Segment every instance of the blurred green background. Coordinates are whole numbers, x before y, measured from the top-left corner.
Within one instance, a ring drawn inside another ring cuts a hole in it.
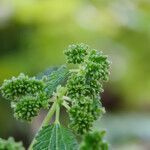
[[[0,0],[0,84],[5,79],[17,75],[22,72],[32,75],[36,74],[41,71],[50,66],[58,66],[66,62],[62,51],[70,44],[83,42],[94,48],[101,50],[108,55],[110,60],[112,61],[110,82],[105,87],[105,91],[103,95],[103,103],[106,108],[107,112],[103,119],[95,123],[95,129],[106,128],[108,131],[108,139],[111,145],[111,149],[116,150],[150,150],[150,62],[150,0]],[[33,121],[32,125],[21,123],[13,118],[8,102],[1,99],[0,100],[0,137],[7,138],[9,135],[14,136],[18,140],[23,140],[25,145],[29,144],[32,131],[35,131],[40,124],[43,114],[38,118]]]

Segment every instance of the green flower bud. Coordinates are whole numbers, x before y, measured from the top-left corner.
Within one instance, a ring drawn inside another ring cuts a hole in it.
[[[5,140],[0,138],[0,150],[25,150],[25,149],[22,144],[22,142],[15,142],[13,138],[10,137],[8,140]]]
[[[101,131],[101,132],[96,131],[92,133],[87,133],[84,137],[83,141],[81,145],[80,150],[88,150],[86,149],[91,150],[108,150],[108,145],[104,140],[104,136],[106,132],[105,131]]]
[[[86,85],[86,80],[84,76],[76,74],[72,74],[68,80],[67,85],[68,92],[68,96],[73,99],[84,95],[86,94],[86,88],[85,83]]]
[[[69,45],[69,47],[64,51],[66,52],[64,52],[67,57],[67,59],[68,63],[79,64],[85,61],[84,60],[84,59],[87,54],[88,46],[82,43],[80,44],[75,44]]]
[[[30,78],[27,76],[23,74],[21,74],[17,77],[11,77],[13,78],[9,80],[5,80],[3,84],[0,89],[1,89],[2,96],[7,99],[9,99],[13,101],[16,101],[23,96],[31,94],[31,95],[35,95],[35,94],[43,91],[45,86],[43,82],[43,81],[38,80],[34,78]]]
[[[100,93],[103,92],[103,88],[101,82],[97,80],[93,80],[92,78],[86,78],[86,76],[85,75],[73,74],[72,74],[68,80],[67,85],[68,92],[68,96],[72,99],[75,99],[81,96],[87,96],[87,95],[91,97],[95,97],[96,96]]]
[[[102,52],[96,51],[97,50],[92,50],[89,55],[88,59],[85,63],[85,70],[87,77],[88,78],[92,78],[94,81],[94,79],[102,81],[107,81],[108,79],[110,64],[111,63],[107,60],[107,56],[103,55]]]
[[[69,111],[70,121],[70,127],[80,134],[84,134],[90,131],[94,121],[98,119],[98,117],[102,115],[105,111],[100,102],[100,98],[99,94],[103,91],[103,87],[102,83],[108,79],[109,69],[109,62],[107,59],[107,57],[102,54],[102,53],[95,50],[91,50],[91,51],[86,58],[86,59],[82,65],[80,65],[79,71],[75,73],[71,73],[73,74],[69,77],[67,84],[67,96],[71,98],[72,99],[72,103],[71,107]]]
[[[106,61],[107,61],[107,56],[105,55],[103,55],[102,51],[100,51],[93,49],[92,51],[91,49],[89,56],[88,55],[88,60],[92,61],[93,62],[101,64],[101,62]]]
[[[94,80],[91,78],[87,78],[86,82],[86,86],[88,93],[87,91],[88,95],[90,95],[94,97],[98,95],[104,91],[103,89],[103,85],[101,84],[99,80]]]
[[[15,118],[20,119],[18,120],[31,121],[32,119],[32,118],[38,115],[41,107],[41,102],[39,101],[38,100],[36,97],[30,96],[24,96],[26,97],[22,97],[19,102],[17,102],[15,107],[14,108],[14,114]]]
[[[79,134],[83,134],[89,131],[90,131],[90,130],[92,126],[94,121],[99,117],[101,112],[102,112],[102,107],[98,107],[100,106],[97,101],[97,100],[94,101],[88,97],[80,97],[82,98],[73,101],[71,109],[69,110],[70,118],[70,127],[74,130]]]

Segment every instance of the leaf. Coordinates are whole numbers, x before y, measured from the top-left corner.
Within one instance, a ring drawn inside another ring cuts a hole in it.
[[[53,124],[55,125],[50,125],[43,127],[43,128],[39,133],[36,138],[36,142],[37,141],[33,147],[33,150],[78,150],[78,145],[77,141],[71,131],[63,127],[58,124]]]
[[[50,96],[51,96],[56,89],[58,85],[59,85],[63,84],[67,77],[68,77],[69,73],[68,68],[67,70],[66,66],[61,66],[61,67],[57,69],[58,70],[52,72],[51,74],[47,76],[46,84],[46,88],[45,89],[49,97]]]
[[[52,67],[48,68],[44,71],[38,74],[37,74],[36,78],[40,80],[45,76],[48,76],[52,73],[58,69],[58,67]]]

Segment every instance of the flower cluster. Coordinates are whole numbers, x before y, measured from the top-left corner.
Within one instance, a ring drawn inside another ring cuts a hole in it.
[[[93,50],[91,50],[91,51],[88,58],[87,62],[85,64],[85,71],[87,75],[88,78],[100,81],[107,81],[108,79],[109,72],[110,62],[108,60],[107,56],[103,55],[101,51]]]
[[[99,101],[95,100],[93,103],[93,100],[89,97],[80,97],[76,102],[74,101],[71,108],[69,112],[70,114],[70,122],[71,120],[70,127],[72,128],[76,131],[78,132],[76,133],[82,134],[86,133],[92,126],[94,121],[95,121],[100,114],[101,113],[103,113],[103,109],[100,109],[98,104],[96,103]]]
[[[8,99],[12,101],[12,100],[15,101],[25,95],[35,95],[35,94],[43,91],[44,90],[44,86],[45,86],[43,82],[40,80],[38,80],[34,78],[30,78],[22,73],[17,77],[13,77],[9,80],[4,80],[4,82],[2,86],[1,85],[1,90],[2,96],[6,99]]]
[[[87,73],[86,75],[86,77],[84,73],[81,73],[77,74],[73,73],[70,77],[67,84],[68,92],[68,96],[72,99],[77,98],[81,96],[84,96],[89,95],[94,97],[98,95],[99,93],[103,92],[103,88],[101,83],[97,80],[90,78],[87,77]]]
[[[67,83],[68,92],[68,96],[72,99],[78,98],[82,96],[86,95],[87,90],[86,86],[85,82],[86,83],[85,77],[84,76],[79,74],[73,73],[69,78],[68,82]]]
[[[67,59],[68,63],[79,64],[83,62],[85,57],[87,54],[88,46],[82,43],[80,44],[75,44],[69,45],[69,47],[64,51],[66,52],[64,52],[67,57]]]
[[[10,139],[6,140],[0,138],[0,150],[25,150],[25,149],[22,144],[22,142],[15,142],[13,138],[8,138]]]
[[[95,50],[91,50],[87,55],[87,56],[84,62],[80,64],[80,68],[79,68],[78,72],[72,73],[72,74],[69,78],[67,83],[67,87],[68,91],[67,96],[71,98],[72,100],[72,106],[70,110],[69,109],[70,118],[71,122],[70,125],[77,133],[82,134],[86,133],[86,132],[90,131],[94,121],[98,119],[98,117],[104,113],[104,109],[100,103],[100,98],[99,94],[104,91],[103,90],[103,81],[107,81],[109,73],[109,62],[107,59],[107,57],[100,52]]]
[[[47,107],[47,97],[42,94],[41,96],[41,94],[35,97],[31,96],[25,96],[21,98],[19,102],[14,105],[15,106],[14,109],[14,114],[15,118],[22,120],[31,121],[33,117],[37,116],[38,115],[41,108],[43,107]]]
[[[11,106],[13,109],[15,118],[22,120],[31,121],[33,117],[37,116],[41,108],[47,108],[49,104],[48,103],[48,97],[45,91],[45,85],[43,81],[41,80],[40,80],[33,78],[35,77],[31,78],[21,73],[18,77],[13,77],[13,78],[9,80],[5,80],[2,86],[1,87],[1,92],[3,97],[10,100],[11,102]]]
[[[86,149],[91,150],[108,150],[108,145],[104,140],[105,131],[99,132],[96,131],[92,133],[87,133],[84,137],[84,139],[81,145],[80,150],[88,150]]]

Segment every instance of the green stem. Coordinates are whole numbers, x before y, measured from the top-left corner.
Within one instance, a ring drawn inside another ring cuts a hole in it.
[[[57,103],[56,110],[56,117],[55,122],[56,124],[60,124],[59,120],[60,112],[60,107],[59,103]]]
[[[38,132],[37,133],[43,128],[43,127],[48,125],[52,117],[55,112],[57,105],[57,101],[56,99],[52,106],[47,115],[42,123],[42,124]],[[28,150],[32,150],[34,143],[35,145],[36,139],[34,138],[28,149]],[[36,135],[37,135],[37,134],[36,133]],[[35,135],[35,137],[36,137],[36,136]]]

